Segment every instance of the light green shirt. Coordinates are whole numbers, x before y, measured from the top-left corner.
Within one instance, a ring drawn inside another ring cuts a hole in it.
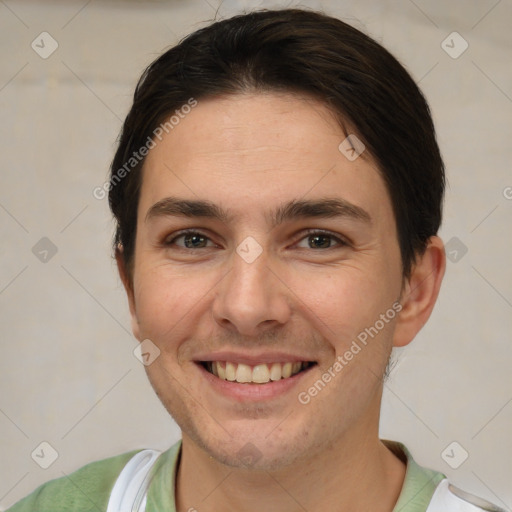
[[[133,451],[121,455],[88,464],[70,475],[45,483],[31,494],[10,508],[7,512],[95,512],[106,511],[111,491],[118,476],[124,466],[138,451]],[[407,463],[406,474],[401,493],[393,512],[425,512],[437,485],[445,477],[441,473],[423,468],[416,464],[408,450],[400,443],[385,441],[386,446]],[[152,470],[152,478],[147,497],[146,512],[176,512],[175,503],[175,482],[181,447],[181,440],[160,456]]]

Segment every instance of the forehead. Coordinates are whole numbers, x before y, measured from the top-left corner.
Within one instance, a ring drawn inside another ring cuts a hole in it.
[[[178,123],[170,132],[166,142],[169,150],[180,149],[175,155],[174,161],[189,167],[192,160],[199,161],[213,157],[222,158],[223,164],[231,162],[235,165],[242,163],[261,164],[258,168],[263,171],[266,163],[270,163],[273,158],[280,158],[286,153],[286,160],[296,167],[305,157],[309,160],[318,159],[320,152],[324,152],[329,145],[336,154],[339,141],[342,134],[341,129],[328,108],[314,99],[289,93],[250,93],[224,96],[199,100],[197,106]],[[163,153],[163,147],[152,154]],[[301,148],[308,149],[308,155],[305,155]]]
[[[145,161],[139,214],[144,216],[151,206],[166,196],[212,200],[227,209],[237,210],[237,214],[254,216],[256,212],[264,213],[264,208],[273,209],[282,201],[338,196],[355,205],[366,203],[376,217],[389,214],[391,207],[387,191],[381,176],[369,155],[364,154],[352,161],[338,148],[347,136],[329,109],[317,100],[286,93],[255,93],[234,95],[202,100],[163,136],[162,140],[155,139],[156,146],[150,151]]]

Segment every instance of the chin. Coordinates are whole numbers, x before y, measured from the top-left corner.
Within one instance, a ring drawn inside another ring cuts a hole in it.
[[[295,463],[300,455],[282,447],[273,450],[263,449],[263,451],[250,441],[248,441],[237,450],[233,450],[234,442],[231,449],[218,449],[205,446],[204,448],[208,454],[214,458],[219,462],[231,468],[242,469],[257,471],[277,471]]]
[[[268,429],[254,424],[245,429],[238,428],[236,432],[230,432],[231,436],[223,430],[209,436],[205,436],[205,430],[197,428],[187,429],[187,437],[198,447],[210,457],[214,458],[218,462],[231,468],[259,471],[277,471],[291,465],[300,463],[301,459],[306,459],[314,447],[307,445],[308,435],[307,431],[293,433],[288,430],[277,430],[274,422]],[[271,432],[273,427],[276,432]]]

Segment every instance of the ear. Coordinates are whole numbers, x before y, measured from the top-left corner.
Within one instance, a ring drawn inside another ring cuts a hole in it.
[[[393,345],[397,347],[405,346],[411,342],[429,318],[436,302],[446,267],[446,258],[443,241],[438,237],[433,235],[429,240],[426,250],[422,255],[418,255],[410,276],[404,283],[400,300],[402,308],[396,322],[393,340]]]
[[[115,256],[120,277],[126,292],[130,311],[132,331],[136,339],[140,340],[140,331],[136,313],[135,299],[133,287],[133,281],[132,276],[129,275],[123,255],[123,248],[120,243],[116,249]]]

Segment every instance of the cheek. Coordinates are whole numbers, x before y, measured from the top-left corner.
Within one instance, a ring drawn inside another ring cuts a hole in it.
[[[179,270],[164,266],[160,266],[149,270],[140,269],[135,284],[135,301],[137,318],[142,335],[156,341],[165,338],[168,342],[171,332],[187,324],[187,320],[200,310],[202,305],[206,299],[205,295],[214,285],[215,279],[211,276],[189,270]]]
[[[346,267],[327,274],[319,273],[315,275],[302,274],[294,280],[291,286],[298,299],[295,303],[301,308],[299,315],[303,317],[312,329],[318,332],[330,346],[333,359],[340,356],[345,357],[343,373],[345,377],[362,365],[370,370],[369,376],[380,374],[387,359],[391,345],[394,321],[396,313],[392,307],[397,297],[394,290],[398,286],[391,280],[379,273],[373,274],[366,269]]]
[[[331,335],[340,333],[340,331],[349,331],[372,320],[381,306],[386,303],[386,298],[383,294],[383,283],[375,279],[365,270],[346,267],[330,273],[323,272],[314,274],[300,273],[292,280],[290,288],[298,299],[297,304],[304,304],[304,311],[310,311],[309,316],[317,320],[313,323],[324,325],[327,332],[331,331]]]

